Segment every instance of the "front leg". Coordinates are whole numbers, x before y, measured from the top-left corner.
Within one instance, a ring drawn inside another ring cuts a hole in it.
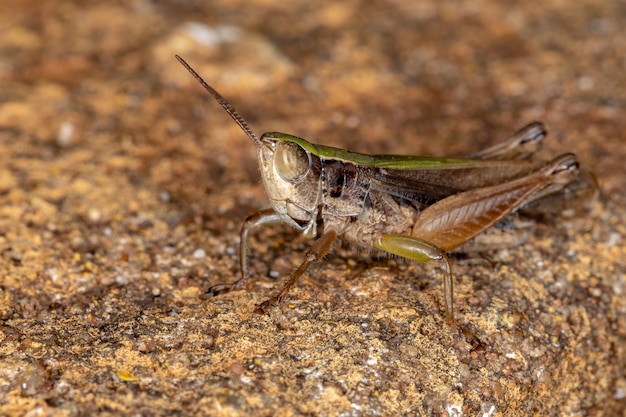
[[[389,253],[420,262],[424,263],[435,260],[442,261],[442,265],[444,270],[444,277],[443,281],[445,304],[446,320],[449,325],[454,327],[453,288],[451,265],[445,251],[425,241],[415,237],[405,235],[385,234],[374,243],[375,247]]]
[[[249,281],[250,277],[248,265],[248,236],[250,231],[255,228],[260,226],[275,225],[282,223],[281,217],[271,209],[267,209],[256,213],[248,217],[243,224],[240,236],[240,264],[241,278],[231,284],[218,284],[208,289],[204,296],[208,298],[243,288],[245,284]]]
[[[310,265],[322,258],[331,250],[337,238],[337,233],[333,230],[329,230],[322,235],[308,250],[305,256],[305,259],[297,269],[293,272],[288,280],[281,289],[277,295],[265,301],[259,305],[255,311],[258,314],[264,314],[273,306],[277,305],[286,295],[289,290],[295,283],[298,279],[307,269]]]

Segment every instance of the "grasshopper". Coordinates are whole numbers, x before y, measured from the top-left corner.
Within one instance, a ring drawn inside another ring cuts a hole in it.
[[[592,173],[580,169],[576,156],[571,153],[565,153],[547,162],[536,162],[531,159],[540,148],[546,133],[542,123],[531,123],[503,142],[464,158],[446,158],[398,155],[369,155],[312,143],[292,135],[275,132],[265,133],[259,138],[232,105],[210,86],[180,57],[175,57],[231,117],[256,145],[261,176],[272,207],[252,215],[243,222],[240,243],[240,262],[241,278],[232,284],[220,284],[210,288],[206,295],[213,296],[243,288],[251,278],[247,260],[249,255],[248,236],[254,228],[286,223],[299,230],[308,238],[320,236],[309,248],[302,263],[291,275],[277,295],[260,304],[254,312],[262,314],[283,300],[290,289],[309,266],[326,255],[339,238],[346,242],[420,262],[439,261],[442,267],[446,322],[454,327],[453,286],[451,263],[447,253],[472,246],[484,231],[513,229],[511,215],[516,212],[547,213],[575,207],[595,194],[596,184]],[[486,247],[498,247],[491,241]]]

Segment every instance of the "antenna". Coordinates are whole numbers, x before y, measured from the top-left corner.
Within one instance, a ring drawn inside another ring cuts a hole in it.
[[[257,146],[261,146],[261,142],[257,136],[249,126],[245,120],[229,102],[224,98],[214,89],[205,82],[200,75],[198,75],[184,59],[177,55],[175,55],[176,58],[188,71],[204,88],[223,108],[240,127],[253,141]]]

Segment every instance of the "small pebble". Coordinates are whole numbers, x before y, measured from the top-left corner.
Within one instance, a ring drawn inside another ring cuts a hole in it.
[[[69,146],[72,144],[74,136],[75,128],[74,124],[70,122],[64,121],[59,127],[57,138],[57,145],[64,148]]]
[[[159,194],[159,198],[162,203],[166,203],[170,202],[171,197],[169,193],[166,191],[164,191]]]
[[[281,278],[280,277],[280,272],[276,270],[273,270],[269,271],[269,277],[275,279]]]
[[[187,22],[184,26],[189,36],[193,38],[197,42],[206,46],[215,46],[227,43],[231,43],[234,42],[240,38],[242,34],[241,30],[236,27],[224,25],[209,26],[201,23],[193,22]]]
[[[196,249],[193,253],[193,257],[196,259],[202,259],[206,257],[206,253],[205,250],[201,249]]]
[[[102,213],[99,209],[95,208],[90,208],[88,211],[87,216],[90,222],[95,223],[97,223],[102,217]]]

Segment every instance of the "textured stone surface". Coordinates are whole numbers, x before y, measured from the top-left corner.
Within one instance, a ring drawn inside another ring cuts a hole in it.
[[[576,4],[552,0],[537,5],[512,2],[312,2],[175,1],[171,2],[47,2],[4,0],[0,6],[0,412],[4,415],[168,415],[175,411],[196,415],[440,415],[444,416],[623,415],[626,399],[626,209],[626,68],[625,3],[585,0]],[[257,304],[276,292],[279,285],[272,277],[287,275],[299,262],[310,242],[284,226],[254,233],[251,270],[261,278],[245,290],[206,300],[199,298],[209,286],[238,278],[238,229],[247,215],[267,206],[252,144],[172,57],[180,54],[239,109],[258,134],[266,130],[289,132],[317,142],[365,152],[463,155],[495,142],[533,120],[542,120],[550,130],[545,155],[576,151],[583,165],[595,170],[603,194],[585,215],[540,224],[528,244],[490,254],[491,262],[473,259],[455,261],[457,317],[467,334],[452,332],[443,323],[440,271],[433,266],[382,259],[343,246],[310,271],[292,291],[285,303],[265,317],[251,314]]]

